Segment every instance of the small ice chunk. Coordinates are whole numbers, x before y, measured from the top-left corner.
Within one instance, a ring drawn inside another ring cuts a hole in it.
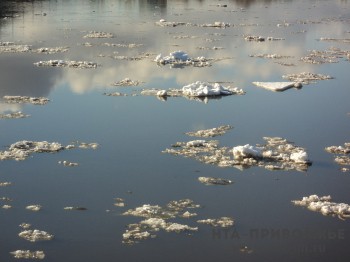
[[[197,223],[206,224],[210,225],[214,227],[230,227],[234,225],[234,221],[233,218],[229,217],[220,217],[222,218],[212,219],[198,220]]]
[[[26,207],[26,209],[32,211],[36,212],[41,210],[42,206],[40,205],[30,205]]]
[[[237,146],[233,148],[233,152],[234,158],[240,159],[245,158],[260,158],[262,157],[262,153],[261,149],[258,148],[250,145],[248,144],[247,144],[243,146]]]
[[[234,183],[230,180],[221,178],[205,177],[200,177],[198,178],[199,182],[200,182],[207,185],[228,185]]]
[[[308,156],[307,152],[306,152],[302,150],[300,150],[300,151],[292,153],[290,156],[290,159],[297,163],[306,163],[310,162],[308,158]]]
[[[9,253],[15,257],[13,258],[24,259],[43,259],[45,258],[45,254],[44,251],[39,251],[21,250],[17,250]]]
[[[302,85],[300,83],[292,82],[253,82],[254,85],[273,91],[284,91],[291,88],[301,88]]]
[[[31,242],[33,242],[45,240],[52,240],[54,236],[44,231],[41,231],[36,229],[34,230],[25,230],[19,233],[19,237],[23,238]]]

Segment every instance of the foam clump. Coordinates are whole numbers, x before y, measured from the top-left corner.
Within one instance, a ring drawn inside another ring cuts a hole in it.
[[[97,63],[88,61],[73,61],[55,60],[49,60],[47,61],[41,61],[34,63],[34,65],[40,67],[44,66],[55,67],[66,67],[73,68],[86,69],[97,68]]]
[[[3,98],[6,103],[18,103],[16,104],[25,103],[29,103],[35,105],[43,105],[47,104],[50,100],[48,98],[42,97],[38,97],[20,96],[11,96],[7,95],[3,97]],[[14,114],[20,116],[24,116],[24,115],[20,113]]]
[[[220,217],[222,218],[212,219],[197,220],[197,223],[206,224],[210,225],[214,227],[224,227],[222,228],[230,227],[234,225],[234,221],[233,218],[229,217]]]
[[[330,202],[332,201],[331,195],[319,197],[318,195],[311,195],[307,197],[304,197],[300,200],[293,200],[292,203],[298,206],[303,206],[308,208],[309,210],[322,213],[324,215],[338,216],[341,219],[350,218],[350,205],[343,203]]]
[[[221,178],[207,177],[199,177],[198,180],[200,182],[207,185],[228,185],[234,183],[230,180]]]
[[[21,250],[17,250],[9,253],[15,257],[13,258],[24,259],[43,259],[45,258],[45,254],[44,251],[39,251]]]
[[[54,236],[44,231],[41,231],[36,229],[34,230],[25,230],[19,233],[19,237],[23,238],[31,242],[41,241],[45,241],[52,240]]]

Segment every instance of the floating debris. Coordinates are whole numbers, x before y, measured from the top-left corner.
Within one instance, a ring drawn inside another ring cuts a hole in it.
[[[24,160],[29,157],[30,154],[35,153],[54,153],[62,150],[65,149],[62,145],[56,142],[48,143],[50,142],[45,141],[41,142],[29,141],[24,140],[15,143],[10,146],[8,150],[2,151],[0,151],[0,160],[7,160],[11,159],[19,161],[20,160]]]
[[[122,198],[115,198],[116,203],[115,201],[114,206],[121,207],[125,207],[125,200]]]
[[[65,207],[62,209],[69,211],[74,211],[72,210],[81,211],[85,211],[88,209],[84,207],[77,207],[67,206],[69,207]]]
[[[162,65],[170,64],[171,65],[176,67],[189,66],[202,67],[211,66],[210,60],[211,61],[214,59],[208,59],[204,57],[190,58],[188,54],[181,50],[170,53],[169,56],[162,56],[162,54],[159,54],[154,60],[157,64]]]
[[[103,32],[94,31],[90,31],[87,35],[83,36],[83,38],[112,38],[115,36],[111,33]]]
[[[61,164],[68,167],[75,167],[79,165],[79,164],[75,162],[70,162],[65,160],[63,161],[58,161],[58,164]]]
[[[309,210],[314,211],[320,212],[324,215],[328,215],[337,216],[341,219],[350,218],[350,205],[343,203],[339,203],[331,202],[332,199],[330,195],[326,196],[319,197],[318,195],[311,195],[308,197],[304,197],[300,200],[293,200],[292,203],[298,206],[303,206],[308,208]]]
[[[326,80],[333,79],[333,77],[329,75],[325,75],[312,73],[308,72],[301,72],[303,73],[295,74],[291,74],[283,75],[282,77],[286,79],[288,79],[293,82],[305,84],[307,84],[315,82],[319,80]]]
[[[49,60],[47,61],[41,61],[34,63],[34,65],[39,67],[43,66],[58,67],[66,67],[73,68],[86,69],[97,68],[97,63],[88,61],[73,61],[55,60]]]
[[[123,235],[123,243],[128,244],[132,244],[136,243],[141,240],[147,239],[151,237],[156,237],[153,233],[159,231],[161,228],[167,232],[190,232],[199,230],[197,227],[189,227],[191,226],[165,221],[168,219],[179,217],[186,217],[194,216],[194,214],[183,212],[185,209],[196,208],[201,207],[189,199],[183,199],[178,201],[171,201],[164,207],[156,205],[152,205],[146,204],[140,207],[134,209],[130,209],[122,214],[127,215],[146,218],[145,219],[136,224],[129,224],[126,231]]]
[[[229,125],[228,125],[219,126],[219,127],[203,130],[199,130],[194,132],[190,132],[184,133],[189,136],[202,137],[214,137],[223,135],[228,131],[232,129],[233,127]]]
[[[21,250],[17,250],[9,253],[15,257],[13,258],[24,259],[44,259],[45,257],[44,251],[39,251]]]
[[[219,142],[215,140],[195,140],[187,142],[178,142],[169,149],[165,149],[162,153],[167,153],[175,155],[179,155],[195,159],[206,164],[212,164],[221,167],[236,167],[240,169],[248,168],[254,166],[259,166],[271,170],[289,170],[306,171],[312,163],[309,159],[305,149],[294,145],[285,139],[278,137],[263,137],[267,144],[263,145],[252,146],[248,144],[243,146],[237,146],[232,148],[224,147],[219,147]]]
[[[36,212],[41,210],[42,208],[42,206],[40,205],[30,205],[26,207],[26,209],[32,211]]]
[[[115,86],[137,86],[141,83],[144,83],[136,80],[134,81],[129,78],[125,78],[125,79],[118,81],[112,84]]]
[[[19,237],[23,238],[31,242],[41,241],[45,241],[52,240],[54,236],[44,231],[41,231],[36,229],[34,230],[25,230],[19,233]]]
[[[12,185],[12,183],[10,182],[0,182],[0,187],[3,187]]]
[[[6,103],[10,103],[12,104],[17,103],[15,104],[25,103],[29,103],[35,105],[43,105],[47,104],[50,100],[48,98],[42,97],[38,97],[20,96],[4,96],[3,98]],[[13,114],[20,116],[23,114],[20,112],[18,112]]]
[[[16,112],[5,114],[0,114],[0,119],[13,119],[26,118],[30,116],[25,114],[20,111],[17,112]]]
[[[343,144],[345,145],[343,146],[333,146],[327,147],[324,149],[328,152],[336,155],[334,159],[335,162],[340,165],[344,166],[350,166],[350,158],[348,155],[350,152],[350,143],[348,142]],[[340,169],[342,172],[346,172],[350,170],[349,169],[344,167]]]
[[[234,225],[234,221],[233,218],[229,217],[220,217],[222,218],[213,219],[197,220],[197,223],[203,224],[207,224],[212,226],[215,227],[221,227],[223,228],[230,227]]]
[[[253,82],[253,84],[259,87],[262,87],[271,91],[275,91],[279,92],[287,90],[291,88],[301,89],[302,85],[300,82]]]
[[[207,177],[200,177],[198,178],[199,182],[200,182],[207,185],[228,185],[234,183],[230,180],[221,178]]]

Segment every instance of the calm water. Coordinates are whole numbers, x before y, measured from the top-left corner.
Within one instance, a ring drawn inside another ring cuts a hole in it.
[[[0,182],[9,181],[13,185],[0,188],[0,197],[13,198],[11,203],[1,201],[0,205],[11,204],[13,209],[0,209],[0,261],[16,260],[8,253],[18,249],[45,250],[47,261],[275,261],[346,261],[349,256],[350,224],[335,217],[328,217],[291,204],[291,200],[314,194],[331,195],[336,202],[350,203],[350,174],[339,170],[331,154],[324,151],[324,147],[349,142],[350,118],[349,61],[342,57],[338,63],[313,65],[299,61],[311,50],[326,50],[331,47],[349,50],[350,44],[345,42],[319,41],[320,37],[350,39],[350,3],[346,0],[322,1],[219,1],[228,7],[219,7],[214,1],[34,1],[9,7],[5,3],[1,11],[1,16],[14,16],[0,19],[0,40],[30,45],[34,48],[68,46],[69,52],[48,55],[28,53],[0,53],[0,95],[44,96],[52,100],[44,106],[10,104],[0,101],[0,114],[22,110],[31,118],[0,120],[0,144],[3,149],[19,140],[56,141],[66,145],[72,141],[97,142],[101,146],[96,150],[79,150],[63,151],[56,154],[36,154],[24,161],[1,161],[0,166]],[[278,136],[286,138],[307,149],[313,164],[307,172],[287,171],[269,171],[258,167],[242,170],[205,165],[194,160],[160,153],[175,142],[193,140],[183,133],[227,124],[234,126],[233,130],[218,138],[221,145],[230,146],[263,143],[263,136]],[[147,203],[161,205],[187,197],[202,205],[197,218],[176,221],[195,226],[197,219],[226,216],[235,217],[235,227],[225,230],[203,225],[192,235],[160,232],[157,237],[132,246],[122,245],[122,236],[126,225],[141,219],[119,215],[124,211]],[[130,95],[144,88],[178,88],[198,80],[230,82],[246,91],[246,95],[226,97],[206,103],[179,98],[160,101],[154,97]],[[252,86],[252,81],[283,81],[282,74],[309,72],[331,75],[334,79],[304,86],[301,90],[289,90],[279,94]],[[231,58],[214,63],[212,67],[175,69],[168,66],[160,67],[151,60],[159,53],[165,54],[182,49],[192,57]],[[102,66],[95,69],[50,68],[34,67],[34,62],[51,59],[95,61]],[[18,237],[23,222],[31,223],[33,227],[56,235],[53,241],[32,243]],[[224,29],[189,26],[161,27],[154,24],[161,20],[201,24],[221,21],[235,25]],[[231,179],[236,183],[226,187],[204,186],[197,181],[198,176],[211,176]],[[292,56],[282,60],[295,66],[285,66],[275,63],[280,60],[258,58],[249,56],[262,53]],[[279,41],[246,42],[243,37],[248,34],[285,38]],[[126,78],[145,82],[137,87],[115,87],[110,84]],[[90,39],[82,38],[92,30],[113,33],[115,38]],[[114,60],[110,56],[136,56],[144,52],[150,53],[151,57],[138,61]],[[127,44],[143,44],[135,48],[102,46],[102,43]],[[44,210],[36,213],[24,210],[29,204],[41,204]],[[84,206],[88,211],[64,212],[64,206]],[[125,198],[127,208],[113,207],[115,197]],[[61,160],[79,162],[79,167],[71,168],[57,164]],[[124,97],[109,97],[102,94],[118,91],[129,95]],[[318,232],[317,237],[299,235],[309,230]],[[241,246],[248,246],[252,253],[240,252]],[[88,41],[93,47],[83,46]],[[211,50],[215,46],[223,49]]]

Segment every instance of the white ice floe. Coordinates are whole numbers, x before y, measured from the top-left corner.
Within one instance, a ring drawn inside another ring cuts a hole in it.
[[[260,148],[252,146],[248,144],[247,144],[243,146],[237,146],[232,148],[233,155],[235,159],[252,158],[257,159],[262,158],[262,151]]]
[[[6,114],[0,114],[0,119],[13,119],[26,118],[30,116],[30,115],[25,114],[20,111],[17,111],[19,112],[15,112]]]
[[[164,207],[157,205],[153,205],[145,204],[142,206],[134,209],[130,209],[122,214],[125,215],[129,215],[138,217],[142,217],[145,219],[137,223],[129,224],[126,231],[123,235],[123,243],[128,244],[132,244],[136,243],[141,240],[147,239],[151,237],[157,237],[153,233],[163,230],[167,232],[190,232],[199,230],[197,227],[189,227],[191,226],[166,221],[169,219],[173,219],[178,217],[187,218],[197,215],[195,213],[185,212],[183,211],[187,209],[199,208],[199,205],[195,204],[192,200],[188,199],[183,199],[176,201],[171,201]]]
[[[40,48],[39,48],[35,50],[33,50],[34,53],[45,54],[53,54],[66,52],[70,49],[67,47],[51,47],[53,48],[47,47],[42,47]]]
[[[230,95],[234,94],[234,91],[224,87],[217,83],[214,83],[213,85],[206,82],[197,81],[197,82],[184,86],[183,85],[182,91],[184,95],[189,96],[199,97],[206,96],[221,96]]]
[[[67,211],[71,211],[75,210],[80,211],[85,211],[88,209],[84,207],[78,207],[69,206],[62,208]]]
[[[229,23],[223,22],[217,21],[213,23],[208,23],[200,25],[202,27],[207,27],[222,28],[230,27],[232,25]]]
[[[283,138],[277,137],[263,137],[267,144],[252,146],[248,144],[241,146],[236,146],[232,148],[219,146],[219,142],[215,140],[197,140],[186,142],[178,142],[171,146],[172,148],[164,150],[163,153],[170,153],[170,154],[193,158],[203,163],[215,165],[222,167],[235,167],[240,169],[247,168],[254,166],[259,166],[271,170],[291,170],[306,171],[307,169],[312,163],[308,158],[308,156],[304,148],[297,146]]]
[[[343,144],[345,145],[343,146],[330,146],[325,148],[326,151],[335,155],[334,157],[334,161],[338,164],[344,166],[350,166],[350,158],[348,154],[350,153],[350,143],[348,142]],[[346,172],[349,171],[349,168],[343,167],[341,169],[342,172]]]
[[[11,96],[7,95],[3,97],[3,100],[7,103],[18,103],[16,104],[25,103],[29,103],[35,105],[43,105],[47,104],[50,100],[48,98],[42,97],[38,97],[20,96]],[[20,112],[16,114],[19,116],[22,116],[21,112]]]
[[[207,177],[200,177],[198,178],[199,182],[200,182],[207,185],[228,185],[234,183],[230,180],[221,178]]]
[[[121,207],[125,207],[126,206],[125,201],[123,198],[115,198],[116,203],[115,201],[114,206]]]
[[[194,131],[196,132],[186,132],[185,134],[189,136],[204,137],[214,137],[224,135],[227,131],[232,129],[233,127],[229,125],[225,125],[214,128],[209,129]]]
[[[111,33],[105,32],[91,31],[82,38],[112,38],[115,36]]]
[[[301,83],[293,82],[253,82],[254,85],[273,91],[283,91],[287,90],[291,88],[298,88],[298,89],[302,87],[302,85]]]
[[[329,75],[325,75],[307,72],[301,72],[303,73],[295,74],[291,74],[283,75],[282,77],[291,81],[298,83],[307,84],[315,82],[319,80],[326,80],[333,79],[333,77]]]
[[[5,209],[10,209],[13,207],[10,205],[4,205],[0,208]]]
[[[181,25],[189,25],[189,23],[181,22],[169,22],[164,19],[160,19],[159,21],[155,22],[156,25],[164,27],[175,27]]]
[[[343,203],[330,202],[332,201],[331,195],[319,197],[318,195],[311,195],[307,197],[303,197],[301,200],[293,200],[292,203],[298,206],[302,206],[306,207],[310,210],[313,211],[320,212],[324,215],[328,215],[337,216],[341,219],[350,218],[350,205]]]
[[[21,250],[17,250],[9,253],[15,257],[13,258],[22,259],[43,259],[45,258],[45,254],[44,251],[39,251]]]
[[[204,57],[190,58],[190,56],[185,52],[180,50],[178,51],[171,52],[168,56],[162,56],[162,54],[157,55],[155,59],[154,60],[157,64],[164,65],[169,64],[175,66],[190,66],[190,65],[198,67],[202,67],[209,66],[211,65],[209,61],[213,60],[212,59],[208,59]]]
[[[32,211],[36,212],[41,210],[42,208],[42,206],[40,205],[35,204],[37,205],[30,205],[26,207],[26,209]]]
[[[49,60],[47,61],[41,61],[34,63],[34,65],[40,67],[44,66],[55,67],[66,67],[73,68],[86,69],[97,68],[98,66],[98,64],[94,62],[88,61],[74,61],[54,60]]]
[[[19,226],[24,229],[27,229],[31,227],[31,224],[27,223],[21,223]]]
[[[136,86],[143,82],[141,82],[137,80],[132,80],[129,78],[125,78],[125,79],[118,81],[112,84],[115,86]]]
[[[50,153],[57,152],[64,149],[64,147],[60,144],[56,142],[50,143],[46,141],[41,142],[29,141],[23,140],[25,141],[20,141],[15,143],[10,146],[8,150],[2,151],[0,151],[0,160],[6,160],[10,159],[19,160],[25,160],[30,154],[35,153],[41,153],[46,152]]]
[[[213,219],[197,220],[197,223],[203,224],[207,224],[212,226],[215,227],[224,227],[222,228],[230,227],[234,225],[234,221],[233,218],[229,217],[220,217],[222,218]]]
[[[79,165],[79,163],[67,161],[66,160],[60,161],[62,160],[58,161],[58,164],[61,164],[67,167],[75,167]]]
[[[10,186],[12,183],[10,182],[0,182],[0,187]]]
[[[348,50],[341,50],[340,48],[332,47],[328,49],[323,51],[317,50],[311,50],[307,56],[301,57],[301,59],[300,60],[306,63],[315,64],[336,63],[338,63],[341,58],[349,60],[350,56],[350,51]]]
[[[49,232],[41,231],[36,229],[34,230],[25,230],[19,233],[19,237],[23,238],[31,242],[41,241],[48,240],[52,240],[54,236],[48,233]]]
[[[13,42],[0,42],[0,53],[23,53],[30,52],[31,48],[31,46],[29,45],[17,44]]]

